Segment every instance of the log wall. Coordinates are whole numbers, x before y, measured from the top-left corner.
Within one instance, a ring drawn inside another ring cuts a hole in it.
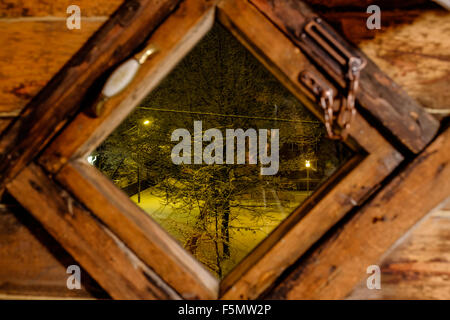
[[[31,215],[12,200],[7,199],[0,206],[0,298],[29,298],[33,297],[46,298],[82,298],[86,299],[101,298],[108,298],[107,294],[102,290],[88,274],[82,270],[81,274],[82,290],[69,290],[65,284],[69,275],[66,272],[69,265],[79,265],[43,228]]]
[[[80,30],[68,30],[66,26],[67,8],[73,2],[68,0],[48,1],[20,0],[0,0],[0,48],[0,135],[15,117],[20,116],[20,112],[59,70],[67,61],[107,19],[122,2],[122,0],[99,0],[95,1],[83,0],[77,2],[81,9],[82,18]],[[106,294],[89,276],[86,272],[82,272],[82,290],[68,290],[66,286],[67,275],[66,270],[68,266],[77,263],[26,211],[8,200],[1,199],[0,204],[0,299],[13,297],[26,298],[54,298],[107,298]]]
[[[447,201],[447,205],[431,212],[395,245],[385,256],[382,260],[380,266],[382,274],[381,279],[381,290],[367,290],[366,281],[362,281],[347,299],[450,299],[449,283],[450,279],[450,201]]]
[[[333,1],[309,0],[309,2],[350,40],[355,43],[389,75],[424,106],[430,109],[450,109],[450,89],[450,14],[425,0],[403,1],[381,1],[383,24],[383,30],[371,31],[364,26],[367,15],[365,10],[372,1],[337,0]],[[82,30],[67,30],[66,25],[66,8],[72,1],[0,0],[0,62],[0,135],[31,100],[123,1],[121,0],[77,0],[82,12]],[[73,259],[32,219],[30,215],[14,203],[2,201],[0,205],[0,298],[9,296],[54,297],[105,297],[104,292],[88,277],[81,291],[68,291],[65,285],[67,265],[74,264]],[[450,258],[448,254],[450,246],[450,204],[438,211],[432,212],[388,252],[380,262],[382,268],[383,290],[367,292],[363,283],[355,288],[350,298],[376,299],[427,298],[450,298]]]
[[[122,2],[121,0],[81,1],[77,2],[81,9],[82,18],[80,30],[68,30],[66,26],[67,8],[72,2],[67,0],[51,1],[13,0],[1,0],[0,5],[0,46],[3,50],[0,50],[0,107],[0,133],[9,125],[13,118],[18,116],[23,108],[34,97],[68,60],[102,24],[107,18]]]

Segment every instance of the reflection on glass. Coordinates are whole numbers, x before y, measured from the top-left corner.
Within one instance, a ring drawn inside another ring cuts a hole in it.
[[[328,177],[352,155],[342,143],[328,140],[323,126],[248,52],[221,25],[215,25],[212,30],[178,66],[109,137],[90,157],[90,161],[106,175],[134,201],[218,277],[222,278],[316,189]],[[190,135],[184,142],[191,155],[177,153],[186,156],[184,163],[174,164],[172,150],[182,141],[171,137],[177,128]],[[243,149],[239,149],[237,140],[229,151],[227,129],[257,134],[247,139]],[[261,152],[267,156],[275,155],[278,150],[279,163],[261,163]],[[262,174],[261,168],[277,167],[275,174]],[[207,164],[205,158],[206,152],[219,163]],[[208,142],[205,136],[210,132],[217,133]],[[278,132],[278,149],[272,137]],[[239,156],[244,158],[245,164],[237,164]],[[228,152],[234,152],[233,157],[227,157]],[[217,149],[208,148],[213,142]],[[221,153],[224,164],[220,164]]]

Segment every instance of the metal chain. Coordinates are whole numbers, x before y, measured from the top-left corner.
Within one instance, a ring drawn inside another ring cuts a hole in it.
[[[355,106],[356,96],[359,87],[360,73],[364,66],[360,58],[355,57],[351,57],[348,64],[347,82],[347,93],[345,97],[342,97],[341,104],[337,121],[342,130],[340,132],[336,133],[333,128],[334,121],[333,96],[330,90],[321,90],[320,104],[324,111],[325,124],[329,138],[337,140],[345,140],[348,136],[349,131],[356,114],[356,110]]]
[[[330,90],[323,90],[319,93],[321,94],[320,99],[320,104],[323,109],[324,113],[324,117],[325,125],[329,138],[334,139],[340,139],[340,136],[335,134],[333,130],[334,112],[333,107],[334,101],[333,92]]]

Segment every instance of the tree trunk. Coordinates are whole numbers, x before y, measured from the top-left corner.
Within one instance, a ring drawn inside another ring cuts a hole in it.
[[[219,238],[218,225],[218,216],[216,211],[215,220],[215,236],[214,240],[216,255],[217,270],[218,276],[221,280],[222,276],[221,259],[218,243]]]
[[[223,253],[224,257],[229,258],[230,256],[230,241],[229,230],[230,210],[230,202],[228,201],[227,200],[223,207],[222,226],[221,231],[223,242]]]

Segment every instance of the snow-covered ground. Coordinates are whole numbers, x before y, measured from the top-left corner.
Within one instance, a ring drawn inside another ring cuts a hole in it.
[[[224,275],[228,272],[248,254],[309,195],[305,192],[297,192],[291,197],[296,200],[287,203],[284,200],[283,205],[272,196],[270,200],[265,199],[239,200],[240,203],[249,206],[255,206],[258,214],[245,209],[232,207],[230,217],[230,258],[222,262],[221,266]],[[215,248],[212,238],[215,229],[212,221],[208,227],[209,232],[199,234],[198,221],[199,211],[195,209],[189,212],[178,210],[170,206],[165,206],[162,198],[155,196],[151,187],[141,192],[141,202],[137,203],[138,195],[134,195],[130,198],[156,221],[183,246],[187,249],[193,251],[192,238],[197,237],[194,255],[203,263],[213,269],[217,268]]]

